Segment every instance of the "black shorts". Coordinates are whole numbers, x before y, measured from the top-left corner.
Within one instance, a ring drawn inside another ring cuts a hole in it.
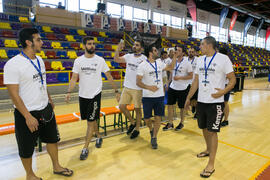
[[[224,105],[224,103],[201,103],[199,102],[198,101],[196,110],[197,108],[198,125],[200,129],[205,129],[206,127],[208,131],[215,132],[219,132],[220,130],[220,126],[223,115]]]
[[[171,88],[168,89],[168,100],[167,105],[172,105],[176,104],[176,102],[178,103],[178,107],[180,108],[184,108],[185,103],[187,96],[189,92],[190,86],[188,86],[187,89],[183,90],[175,90]]]
[[[20,157],[25,158],[31,158],[33,154],[34,150],[34,148],[37,144],[37,140],[39,136],[41,142],[48,143],[56,143],[60,141],[60,136],[58,130],[54,113],[51,104],[48,104],[46,108],[44,110],[38,111],[31,111],[32,116],[36,118],[37,119],[39,124],[38,129],[38,130],[32,133],[31,132],[28,127],[24,117],[16,108],[14,112],[15,122],[15,134],[19,151],[19,153]]]
[[[81,118],[82,120],[93,121],[98,120],[100,116],[100,112],[101,98],[101,93],[100,93],[97,95],[92,99],[90,99],[79,97],[79,102]]]
[[[198,89],[192,97],[191,100],[197,100],[198,98]]]
[[[163,96],[161,97],[152,97],[154,98],[148,97],[143,97],[142,100],[143,105],[144,119],[148,119],[152,117],[152,112],[154,109],[154,115],[157,116],[164,116],[164,98]]]
[[[227,102],[229,101],[230,96],[230,92],[229,92],[225,94],[224,97],[224,101]]]

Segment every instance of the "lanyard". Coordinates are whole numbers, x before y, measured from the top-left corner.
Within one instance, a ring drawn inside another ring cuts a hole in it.
[[[207,78],[207,72],[213,60],[216,55],[216,51],[215,53],[212,57],[207,67],[206,66],[206,55],[204,59],[204,63],[205,77],[205,82]]]
[[[191,62],[192,65],[195,59],[195,56]],[[190,61],[189,57],[188,60]]]
[[[183,57],[182,59],[178,65],[177,66],[177,62],[176,64],[175,73],[175,77],[177,73],[177,71],[178,69],[183,60]]]
[[[148,59],[147,60],[147,61],[151,66],[152,67],[154,68],[156,76],[156,81],[154,81],[158,83],[159,80],[158,79],[157,64],[155,60],[155,66],[154,66],[150,63]]]
[[[36,57],[38,65],[38,67],[34,64],[30,58],[22,51],[21,54],[27,59],[28,59],[37,71],[41,79],[41,83],[43,86],[44,82],[43,77],[42,75],[40,63],[37,57]]]

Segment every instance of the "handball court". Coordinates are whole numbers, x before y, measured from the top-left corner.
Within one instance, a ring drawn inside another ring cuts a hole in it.
[[[205,168],[208,158],[197,158],[195,154],[205,150],[204,141],[201,130],[198,129],[197,122],[190,113],[186,116],[185,127],[180,131],[162,131],[162,125],[158,135],[158,150],[153,150],[150,145],[150,136],[148,128],[142,127],[138,139],[132,140],[119,130],[113,130],[113,127],[108,129],[108,135],[105,139],[101,149],[94,148],[94,143],[90,143],[90,153],[88,159],[83,161],[78,160],[83,145],[86,128],[86,121],[81,121],[60,125],[58,126],[61,137],[61,141],[59,145],[59,158],[62,165],[74,170],[74,175],[69,178],[53,175],[51,162],[44,146],[41,153],[36,151],[33,157],[33,166],[36,174],[44,179],[57,180],[63,179],[78,180],[90,179],[101,180],[127,179],[132,180],[156,180],[173,179],[192,180],[201,179],[199,174]],[[232,95],[229,102],[230,106],[229,126],[222,128],[219,134],[219,140],[218,149],[215,166],[216,172],[208,179],[219,180],[270,179],[270,168],[266,168],[270,165],[270,138],[269,134],[270,124],[270,89],[266,90],[267,84],[267,78],[261,78],[259,79],[247,79],[245,82],[245,89]],[[18,155],[16,142],[14,134],[0,136],[0,179],[6,180],[13,179],[25,179],[25,172]],[[56,104],[55,111],[56,115],[69,114],[67,113],[79,112],[78,102],[68,104],[64,103]],[[0,112],[0,124],[13,123],[13,112]],[[102,107],[108,107],[118,105],[114,98],[102,99]],[[113,116],[107,118],[107,124],[113,124]],[[179,121],[178,117],[174,122],[175,126]],[[179,110],[177,110],[177,115],[179,118]],[[99,132],[104,132],[101,128]]]

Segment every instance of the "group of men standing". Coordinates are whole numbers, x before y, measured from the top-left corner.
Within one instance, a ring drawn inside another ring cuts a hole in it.
[[[198,158],[209,156],[209,162],[201,174],[202,177],[210,177],[214,170],[214,163],[217,147],[217,133],[220,129],[220,125],[224,107],[224,95],[232,89],[235,83],[235,78],[231,62],[227,56],[216,52],[216,40],[212,37],[207,37],[202,40],[200,49],[204,55],[199,57],[195,57],[195,48],[189,48],[188,57],[184,56],[185,46],[177,46],[169,53],[170,59],[164,51],[160,59],[158,49],[153,45],[146,45],[140,40],[135,40],[133,47],[133,53],[120,57],[119,52],[124,48],[124,44],[120,41],[113,60],[118,63],[126,63],[126,71],[123,90],[121,96],[114,82],[104,58],[95,54],[95,43],[92,37],[84,37],[83,42],[85,54],[77,58],[74,63],[72,77],[66,95],[66,101],[70,101],[70,96],[79,78],[79,102],[81,119],[87,120],[87,129],[84,147],[81,152],[80,159],[85,160],[89,153],[88,147],[93,135],[97,136],[95,147],[101,148],[103,140],[98,131],[97,121],[99,117],[101,103],[102,83],[101,72],[105,74],[115,92],[116,98],[119,102],[119,107],[130,122],[127,134],[133,139],[139,136],[142,117],[141,104],[143,105],[144,120],[150,132],[150,142],[153,149],[158,149],[157,137],[165,107],[164,101],[165,91],[168,88],[168,123],[162,130],[168,130],[174,128],[173,121],[173,105],[177,103],[180,110],[181,121],[174,130],[181,130],[184,126],[185,111],[190,104],[195,107],[197,102],[196,110],[199,128],[202,129],[206,144],[206,150],[198,154]],[[47,91],[44,61],[40,57],[36,57],[35,53],[39,52],[43,43],[36,29],[27,28],[20,32],[19,38],[23,48],[22,52],[8,61],[4,69],[4,82],[16,107],[15,114],[15,131],[20,155],[27,174],[28,179],[38,179],[32,169],[32,155],[37,137],[41,137],[41,141],[47,143],[47,148],[52,160],[54,168],[54,173],[70,177],[74,172],[59,165],[58,158],[57,143],[60,139],[53,111],[53,103]],[[135,105],[136,121],[131,115],[126,106],[131,103]],[[225,88],[225,82],[227,78],[229,82]],[[169,82],[163,82],[168,76]],[[153,114],[154,110],[154,118],[152,121]]]

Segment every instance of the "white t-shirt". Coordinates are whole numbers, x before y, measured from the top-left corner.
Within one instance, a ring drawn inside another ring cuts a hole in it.
[[[139,64],[143,62],[143,61],[147,59],[147,57],[143,55],[139,56],[140,57],[135,57],[134,54],[127,54],[122,57],[125,59],[126,63],[126,70],[124,83],[124,87],[131,88],[129,89],[141,90],[141,88],[136,85],[137,67],[138,69]]]
[[[41,110],[45,108],[48,104],[48,98],[46,80],[46,72],[44,63],[41,57],[37,56],[40,63],[41,70],[43,77],[43,88],[42,85],[40,76],[38,72],[28,59],[23,57],[20,53],[12,58],[5,64],[4,69],[4,84],[19,84],[19,95],[21,98],[28,111]],[[37,59],[31,61],[38,67]]]
[[[155,60],[160,61],[166,64],[167,65],[171,64],[172,60],[169,58],[163,60],[160,58],[159,58]],[[163,71],[163,73],[162,77],[165,78],[167,77],[167,72],[165,71]]]
[[[224,89],[225,87],[226,75],[234,71],[233,68],[232,64],[228,56],[225,55],[220,53],[217,53],[210,66],[207,72],[207,81],[209,81],[210,82],[205,85],[204,81],[205,79],[205,75],[204,60],[205,56],[202,56],[198,58],[197,65],[195,73],[198,74],[199,84],[198,98],[198,102],[207,103],[219,103],[224,102],[224,96],[223,96],[219,98],[214,98],[210,95],[217,92],[218,91],[214,88]],[[212,56],[206,58],[206,67],[207,67],[212,57]]]
[[[83,55],[82,55],[75,60],[72,72],[79,74],[79,96],[83,98],[91,99],[93,98],[102,91],[102,77],[101,73],[103,72],[104,73],[110,70],[105,61],[104,58],[101,57],[97,55],[95,55],[91,58],[87,58]]]
[[[173,71],[172,72],[172,81],[170,85],[170,89],[171,88],[175,90],[183,90],[187,89],[188,86],[190,82],[190,80],[174,80],[174,77],[177,76],[187,76],[188,74],[188,73],[192,72],[192,68],[191,64],[186,57],[183,57],[183,59],[180,63],[177,61]],[[177,72],[176,69],[177,65],[178,67]]]
[[[194,56],[193,60],[191,60],[188,56],[187,58],[189,62],[190,62],[192,67],[193,77],[190,81],[189,79],[189,84],[193,84],[192,83],[195,77],[195,73],[197,62],[197,57]]]
[[[143,76],[142,81],[145,84],[151,86],[157,86],[158,88],[159,89],[155,92],[145,89],[143,89],[143,97],[160,97],[164,96],[163,80],[162,76],[162,72],[166,66],[167,65],[159,60],[156,60],[157,70],[158,77],[158,81],[157,83],[156,73],[154,67],[155,67],[155,63],[150,63],[154,66],[153,67],[146,61],[144,61],[140,64],[138,68],[137,75]]]

